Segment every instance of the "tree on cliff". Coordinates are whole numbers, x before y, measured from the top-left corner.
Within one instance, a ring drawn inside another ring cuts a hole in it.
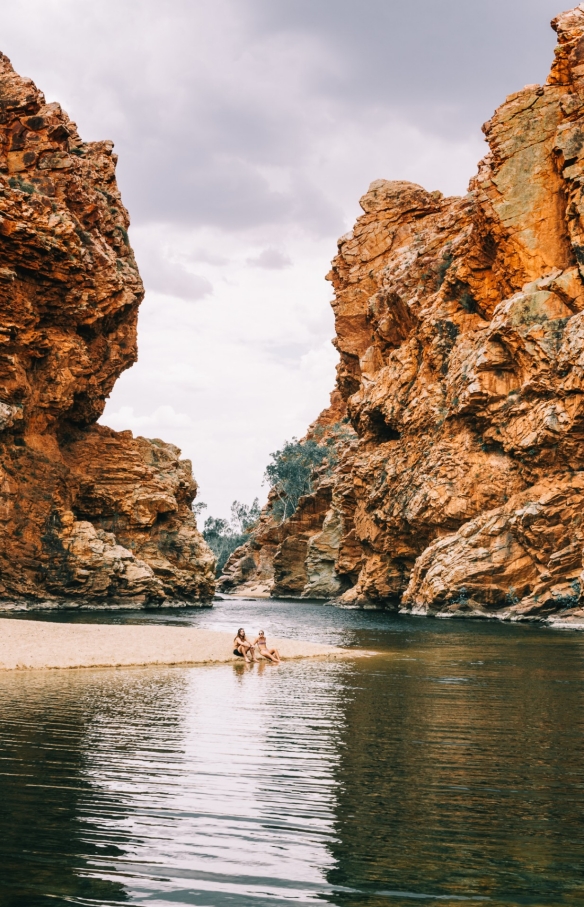
[[[283,448],[270,454],[271,460],[265,471],[265,480],[275,492],[277,496],[277,500],[273,508],[274,514],[283,521],[291,516],[295,512],[300,498],[312,491],[312,474],[317,467],[321,465],[327,456],[327,448],[313,440],[298,441],[295,437],[291,441],[285,441]]]
[[[231,519],[229,520],[209,516],[205,521],[203,533],[205,540],[217,558],[216,569],[216,575],[220,575],[226,562],[233,551],[248,540],[250,531],[260,517],[260,506],[257,497],[251,505],[246,505],[236,500],[231,504]],[[197,514],[207,505],[197,504]]]
[[[355,433],[349,425],[339,423],[334,425],[316,431],[314,437],[300,441],[295,438],[285,442],[282,450],[270,453],[271,461],[265,469],[264,479],[276,493],[277,499],[272,508],[274,515],[281,521],[288,519],[295,511],[302,496],[312,493],[315,470],[326,463],[327,471],[331,470],[338,462],[338,453],[341,443],[354,439]]]

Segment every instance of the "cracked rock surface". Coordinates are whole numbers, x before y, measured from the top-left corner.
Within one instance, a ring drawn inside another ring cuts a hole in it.
[[[136,325],[143,289],[127,233],[129,221],[117,187],[112,142],[82,143],[76,128],[58,104],[48,104],[31,80],[16,75],[7,57],[0,58],[0,608],[25,604],[127,606],[206,602],[214,595],[213,557],[197,529],[191,505],[197,491],[189,463],[173,445],[113,431],[96,423],[118,376],[137,358]]]
[[[249,544],[230,559],[222,583],[223,589],[251,588],[256,581],[276,594],[293,594],[280,566],[285,561],[295,595],[335,598],[348,605],[387,607],[429,613],[537,619],[554,614],[583,619],[584,475],[584,8],[583,4],[553,20],[559,43],[546,85],[530,85],[510,96],[483,128],[490,148],[464,198],[448,198],[410,183],[377,180],[360,202],[363,212],[351,233],[341,238],[329,277],[335,291],[336,346],[340,354],[334,405],[341,420],[346,413],[359,438],[345,448],[335,471],[286,524],[277,525],[268,506]]]

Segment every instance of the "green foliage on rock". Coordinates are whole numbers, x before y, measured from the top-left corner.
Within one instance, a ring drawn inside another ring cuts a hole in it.
[[[291,440],[285,442],[283,448],[270,454],[271,460],[265,471],[265,480],[276,493],[277,499],[272,509],[277,518],[282,521],[290,517],[295,511],[302,496],[312,492],[312,472],[326,460],[327,448],[313,440],[299,442],[295,437]]]
[[[251,505],[245,505],[236,500],[231,504],[231,519],[230,524],[236,533],[242,535],[249,532],[258,521],[261,511],[258,499],[256,497]]]
[[[315,471],[323,466],[326,473],[331,472],[337,463],[341,446],[355,438],[355,433],[348,425],[340,423],[327,429],[326,435],[324,430],[317,430],[312,438],[300,441],[296,438],[285,442],[283,448],[270,454],[271,461],[266,468],[264,478],[276,494],[276,500],[272,507],[273,515],[281,521],[288,519],[296,511],[300,498],[313,492]]]
[[[272,515],[281,522],[289,518],[295,511],[302,496],[313,493],[316,475],[329,474],[337,464],[342,447],[355,439],[356,434],[348,424],[339,423],[324,429],[317,429],[310,439],[299,441],[295,438],[285,442],[283,448],[270,454],[271,461],[265,469],[264,479],[274,491],[276,499],[272,506]],[[202,535],[216,557],[216,576],[221,575],[228,559],[237,548],[246,543],[261,514],[259,502],[257,497],[250,506],[235,500],[231,506],[231,516],[229,520],[210,516],[205,520]],[[199,516],[206,507],[205,503],[195,503],[192,510]]]
[[[230,555],[241,545],[247,541],[251,530],[259,518],[261,510],[257,497],[251,505],[245,505],[238,501],[234,501],[231,506],[231,519],[227,520],[210,516],[206,518],[202,534],[204,538],[216,557],[216,575],[220,576]],[[193,510],[198,514],[206,508],[206,504],[198,504],[193,506]]]

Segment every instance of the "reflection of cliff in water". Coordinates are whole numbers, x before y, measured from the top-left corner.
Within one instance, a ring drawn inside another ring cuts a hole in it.
[[[431,634],[426,648],[405,647],[396,660],[372,660],[347,678],[346,715],[338,774],[336,841],[330,848],[336,864],[326,877],[331,885],[342,888],[333,900],[340,905],[386,904],[389,891],[396,892],[391,904],[411,904],[411,894],[493,898],[497,904],[543,903],[547,905],[580,903],[584,893],[584,840],[581,833],[584,810],[582,639],[523,629],[516,635],[492,626],[473,627],[471,632]]]
[[[109,674],[105,672],[5,673],[0,676],[0,866],[0,903],[36,907],[80,901],[99,905],[126,902],[129,897],[123,884],[115,880],[115,865],[130,837],[123,830],[126,811],[120,798],[95,781],[91,765],[99,748],[99,760],[113,766],[135,753],[147,736],[145,721],[152,722],[149,706],[151,698],[172,695],[172,685],[148,680],[142,671]],[[176,745],[175,705],[172,701],[165,716]],[[107,833],[107,828],[115,827],[115,838]]]

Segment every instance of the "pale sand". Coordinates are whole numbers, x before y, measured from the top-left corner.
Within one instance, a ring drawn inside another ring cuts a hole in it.
[[[243,659],[233,655],[233,641],[235,634],[181,627],[137,625],[75,624],[13,619],[0,619],[0,670],[58,668],[109,667],[148,665],[206,664],[228,662],[243,663]],[[282,659],[295,659],[309,657],[339,658],[366,654],[362,652],[295,640],[270,638],[269,642],[279,650]]]

